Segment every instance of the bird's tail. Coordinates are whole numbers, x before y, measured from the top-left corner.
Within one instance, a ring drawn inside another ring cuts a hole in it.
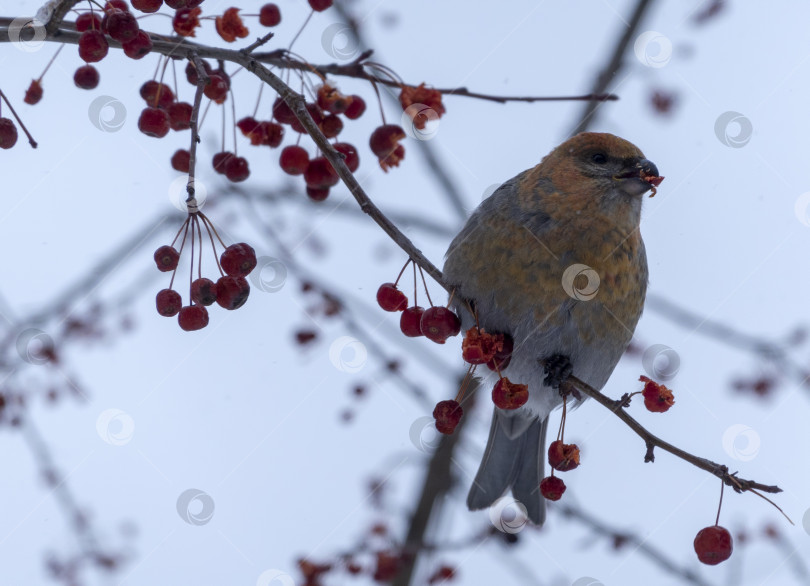
[[[537,525],[542,525],[545,519],[545,500],[539,489],[539,484],[543,477],[545,454],[545,440],[548,417],[529,419],[520,414],[508,415],[496,409],[493,416],[489,438],[480,467],[468,495],[467,504],[470,511],[488,508],[510,488],[515,499],[525,506],[529,519]]]

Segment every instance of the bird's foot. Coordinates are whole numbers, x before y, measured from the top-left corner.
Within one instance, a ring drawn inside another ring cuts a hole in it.
[[[556,354],[547,358],[544,362],[544,368],[546,375],[544,380],[544,384],[558,390],[560,386],[572,373],[573,367],[568,356]]]

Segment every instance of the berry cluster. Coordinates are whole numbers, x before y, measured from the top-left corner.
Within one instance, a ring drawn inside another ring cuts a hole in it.
[[[209,322],[207,307],[215,303],[228,310],[239,309],[246,301],[250,292],[250,287],[245,277],[255,268],[257,261],[253,248],[245,243],[237,243],[226,247],[210,220],[202,212],[196,211],[189,214],[171,245],[160,246],[155,252],[154,257],[158,269],[162,272],[172,272],[172,277],[168,288],[159,291],[156,297],[157,312],[164,317],[178,316],[179,325],[183,330],[192,331],[204,328]],[[180,294],[172,288],[179,261],[190,231],[190,241],[191,255],[189,285],[189,304],[184,306]],[[202,252],[203,240],[200,222],[204,226],[212,246],[216,263],[221,276],[215,282],[202,276]],[[215,237],[224,249],[217,259]],[[174,247],[182,232],[183,236],[179,250]],[[196,258],[197,278],[193,278]],[[199,248],[195,254],[195,245]]]

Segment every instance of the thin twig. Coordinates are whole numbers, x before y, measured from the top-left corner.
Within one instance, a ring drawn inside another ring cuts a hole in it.
[[[689,453],[661,439],[650,432],[626,412],[627,396],[623,397],[618,400],[613,400],[591,386],[572,375],[561,384],[561,392],[566,393],[566,387],[572,387],[590,397],[610,410],[643,439],[647,448],[644,460],[649,463],[654,461],[654,448],[658,447],[695,466],[716,476],[737,492],[752,491],[756,490],[769,493],[780,493],[782,489],[774,485],[767,485],[751,480],[740,478],[734,473],[730,473],[728,467]]]

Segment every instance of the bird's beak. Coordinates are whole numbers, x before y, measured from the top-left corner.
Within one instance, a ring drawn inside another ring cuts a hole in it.
[[[636,179],[640,182],[634,182],[638,187],[628,191],[643,193],[650,189],[654,190],[651,196],[655,194],[656,188],[665,178],[660,176],[656,165],[649,160],[640,158],[628,162],[624,172],[614,177],[616,179],[626,180],[629,179]]]

